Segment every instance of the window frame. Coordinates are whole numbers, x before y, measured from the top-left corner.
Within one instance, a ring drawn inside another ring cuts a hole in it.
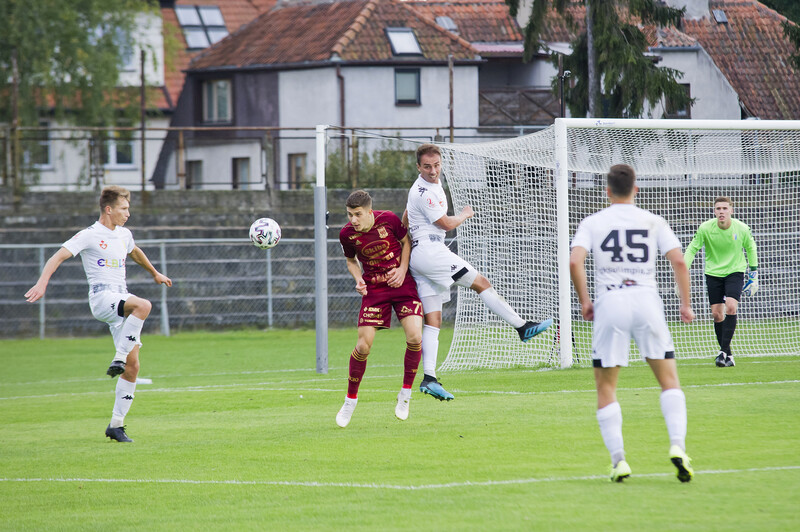
[[[664,101],[664,119],[691,119],[691,102],[687,104],[687,106],[680,109],[671,109],[672,105],[669,99],[666,95]],[[682,83],[681,85],[687,93],[687,95],[691,100],[691,84],[687,83]]]
[[[386,36],[391,48],[393,56],[422,56],[423,54],[419,41],[413,29],[405,27],[386,27],[385,32]],[[394,41],[393,36],[398,36],[399,39],[401,35],[410,35],[413,39],[413,43],[416,47],[416,50],[409,51],[407,50],[401,50],[401,45],[408,45],[409,42]]]
[[[201,114],[201,122],[209,124],[229,124],[233,122],[233,83],[231,79],[227,78],[218,78],[201,81],[201,103],[202,107]],[[225,83],[227,87],[226,116],[221,118],[220,110],[218,105],[218,99],[217,84]],[[213,116],[209,116],[209,101],[210,97],[214,101],[213,110]]]
[[[202,50],[220,41],[229,34],[221,9],[215,5],[180,5],[175,7],[175,14],[187,45],[187,50],[193,51]],[[219,14],[219,20],[223,23],[217,24],[207,23],[203,15],[203,11],[215,11]],[[185,22],[181,20],[182,16],[181,13],[192,14],[191,20]],[[196,37],[202,37],[204,41],[198,41]],[[204,45],[198,46],[204,42]],[[193,35],[190,39],[189,35]]]
[[[421,69],[418,67],[399,67],[394,69],[395,106],[421,106]],[[398,92],[398,74],[415,74],[416,80],[415,99],[400,99]]]

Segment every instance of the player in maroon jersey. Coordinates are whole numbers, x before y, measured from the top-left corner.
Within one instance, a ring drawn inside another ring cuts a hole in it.
[[[366,363],[377,329],[390,328],[392,307],[403,327],[406,337],[403,384],[397,398],[395,414],[399,420],[408,419],[411,390],[421,356],[422,306],[417,293],[416,284],[408,271],[411,246],[407,231],[397,215],[389,211],[372,211],[372,197],[366,191],[358,190],[351,194],[346,203],[349,222],[342,229],[339,237],[347,262],[348,270],[356,282],[356,291],[363,296],[358,322],[358,341],[350,357],[348,390],[344,404],[336,416],[336,422],[341,427],[347,427],[356,406],[358,389],[366,367]]]

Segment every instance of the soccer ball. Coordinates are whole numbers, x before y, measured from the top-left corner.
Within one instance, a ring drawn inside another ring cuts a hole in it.
[[[272,248],[277,245],[281,237],[281,229],[277,222],[270,218],[260,218],[251,225],[249,232],[249,238],[254,245],[260,249],[267,249]]]

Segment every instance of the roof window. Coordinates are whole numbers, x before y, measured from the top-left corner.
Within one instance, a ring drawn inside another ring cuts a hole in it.
[[[725,12],[721,9],[714,9],[712,11],[714,18],[718,24],[727,24],[728,22],[727,16],[726,16]]]
[[[409,28],[386,28],[386,33],[391,45],[393,55],[422,55],[422,51],[413,30]]]
[[[228,33],[222,13],[218,6],[206,6],[183,5],[175,7],[175,12],[184,34],[189,49],[203,49],[223,39]]]
[[[448,16],[437,16],[435,19],[435,23],[441,27],[446,30],[454,33],[458,33],[458,28],[452,18]]]

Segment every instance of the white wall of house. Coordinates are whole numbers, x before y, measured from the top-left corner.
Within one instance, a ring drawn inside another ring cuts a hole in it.
[[[697,99],[691,110],[691,119],[727,119],[740,120],[741,112],[738,95],[704,49],[697,47],[695,48],[665,49],[653,49],[652,51],[663,58],[657,66],[672,68],[683,72],[684,76],[677,81],[683,84],[690,84],[691,96]],[[645,111],[646,117],[661,118],[663,114],[663,105],[660,101],[652,111]]]
[[[42,191],[69,191],[92,190],[97,186],[97,177],[91,176],[90,169],[89,143],[86,139],[86,132],[78,130],[63,131],[57,128],[66,126],[51,121],[48,146],[49,164],[37,166],[31,189]],[[138,131],[136,132],[132,144],[132,164],[104,165],[99,185],[118,185],[135,190],[141,190],[142,174],[142,149]],[[146,134],[145,156],[146,180],[152,175],[166,131],[149,130]],[[168,119],[156,119],[148,121],[148,127],[165,128],[169,125]],[[148,181],[145,188],[150,190],[154,187]]]
[[[145,69],[146,85],[165,85],[164,60],[164,47],[161,17],[156,14],[139,14],[136,19],[138,44],[133,48],[132,60],[123,70],[120,77],[120,86],[137,86],[141,85],[140,51],[145,50]]]
[[[395,105],[395,66],[341,67],[344,84],[345,126],[366,129],[390,125],[399,129],[385,131],[385,135],[393,135],[397,132],[432,139],[436,134],[447,135],[449,126],[449,72],[447,66],[420,66],[420,106]],[[279,76],[280,127],[313,127],[320,124],[340,126],[340,92],[335,67],[326,68],[284,71]],[[454,127],[475,128],[478,123],[478,66],[461,66],[454,69]],[[288,182],[288,154],[307,154],[306,174],[311,182],[316,171],[314,134],[298,133],[309,138],[281,141],[278,182]],[[403,132],[398,128],[413,127],[415,131]]]

